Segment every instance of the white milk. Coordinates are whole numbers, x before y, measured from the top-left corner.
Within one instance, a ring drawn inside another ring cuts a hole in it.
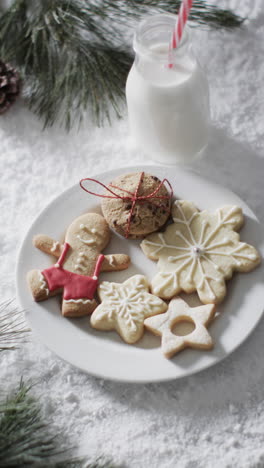
[[[206,78],[195,58],[190,52],[185,40],[183,48],[179,47],[179,51],[173,52],[173,67],[168,67],[168,42],[151,44],[140,49],[139,44],[134,42],[135,49],[137,53],[135,61],[128,76],[126,88],[126,93],[130,131],[136,142],[149,157],[163,163],[189,162],[206,146],[208,138],[209,107],[208,98],[208,86]],[[159,15],[173,17],[173,26],[175,19],[174,15]]]

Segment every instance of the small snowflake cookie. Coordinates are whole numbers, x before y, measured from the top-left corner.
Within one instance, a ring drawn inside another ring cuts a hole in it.
[[[177,297],[170,302],[168,310],[165,314],[158,316],[147,318],[144,322],[146,328],[155,334],[161,336],[161,348],[163,353],[168,359],[183,349],[187,347],[198,349],[211,349],[213,346],[213,341],[206,328],[208,324],[214,316],[215,310],[215,305],[210,304],[192,308],[184,301],[181,298]],[[184,321],[191,322],[194,326],[194,330],[183,336],[178,336],[173,333],[173,327],[177,324]]]
[[[167,311],[167,304],[159,298],[149,293],[149,285],[145,277],[141,275],[135,275],[127,280],[123,283],[118,283],[102,282],[98,289],[98,294],[102,302],[93,313],[91,317],[91,326],[100,330],[116,330],[126,343],[132,344],[139,340],[143,334],[144,328],[144,319],[151,316]]]
[[[219,303],[224,299],[226,292],[225,279],[230,279],[234,271],[247,272],[255,268],[260,262],[260,256],[254,247],[244,242],[240,242],[239,234],[233,230],[239,230],[243,223],[243,216],[241,208],[234,206],[224,206],[211,213],[207,211],[199,211],[191,201],[176,201],[172,210],[173,224],[169,225],[164,233],[157,233],[149,235],[141,244],[142,249],[149,258],[158,261],[159,272],[153,279],[151,283],[151,291],[162,298],[169,299],[176,295],[182,290],[188,293],[197,291],[200,299],[204,303]]]

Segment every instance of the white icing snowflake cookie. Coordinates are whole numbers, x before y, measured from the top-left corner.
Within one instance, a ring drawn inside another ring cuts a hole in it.
[[[213,341],[206,328],[208,324],[214,316],[215,310],[215,305],[211,304],[199,306],[200,307],[190,308],[187,303],[178,297],[171,300],[168,310],[165,314],[148,318],[144,322],[146,328],[155,334],[161,336],[161,345],[162,351],[166,358],[170,358],[178,352],[187,347],[199,349],[211,349],[213,346]],[[172,332],[174,325],[184,321],[191,322],[195,327],[192,332],[184,336],[178,336]]]
[[[151,289],[154,294],[166,299],[171,298],[182,290],[188,293],[197,291],[200,299],[203,303],[219,303],[224,299],[226,292],[225,279],[230,279],[234,271],[247,272],[255,268],[260,263],[260,257],[256,249],[252,246],[240,241],[239,234],[233,231],[239,229],[243,223],[243,217],[242,210],[236,206],[224,206],[212,213],[205,211],[199,211],[191,201],[176,201],[173,207],[172,214],[174,223],[168,226],[164,233],[157,233],[149,235],[141,244],[142,249],[147,256],[154,260],[158,260],[159,273],[154,277],[151,283]]]
[[[100,330],[116,330],[126,343],[133,344],[140,339],[144,330],[144,318],[161,313],[167,310],[167,304],[159,298],[149,293],[149,285],[146,278],[141,275],[135,275],[127,280],[123,283],[102,282],[98,289],[98,294],[102,302],[93,313],[91,317],[91,326]]]

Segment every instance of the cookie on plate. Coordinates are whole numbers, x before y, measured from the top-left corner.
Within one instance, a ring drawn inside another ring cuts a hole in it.
[[[151,286],[152,293],[168,300],[182,290],[188,293],[196,291],[202,303],[218,303],[222,301],[226,294],[225,280],[231,278],[233,271],[248,272],[254,269],[260,262],[260,255],[254,247],[240,240],[239,234],[234,231],[240,229],[243,223],[243,212],[238,206],[224,206],[211,213],[207,211],[199,211],[193,203],[188,201],[176,201],[172,209],[173,223],[167,227],[164,233],[150,234],[141,244],[142,250],[150,259],[157,260],[159,273],[152,279]]]
[[[191,308],[185,301],[178,297],[176,297],[169,303],[169,307],[166,313],[161,315],[145,319],[144,323],[147,329],[153,333],[161,337],[161,349],[166,358],[170,358],[177,353],[187,347],[204,350],[210,350],[213,346],[213,341],[206,328],[208,324],[214,316],[215,312],[215,305],[209,304]],[[173,333],[173,327],[178,323],[183,323],[188,322],[192,324],[194,329],[188,333],[181,336]]]
[[[122,283],[118,283],[102,282],[98,288],[98,295],[102,302],[92,314],[90,323],[93,328],[106,331],[112,330],[116,330],[125,342],[131,344],[139,340],[143,334],[144,330],[144,318],[167,311],[167,304],[159,298],[149,293],[149,285],[147,279],[142,275],[135,275]]]
[[[170,214],[172,192],[171,187],[168,191],[164,183],[155,176],[150,174],[137,172],[139,173],[131,173],[119,176],[110,183],[107,187],[117,196],[113,198],[102,198],[102,212],[110,227],[118,233],[125,237],[133,239],[142,238],[148,234],[159,230],[166,222]],[[111,193],[106,190],[105,195],[111,197]],[[136,198],[135,202],[132,201]]]
[[[36,247],[42,251],[51,255],[57,259],[56,263],[50,267],[43,270],[32,270],[27,274],[28,283],[35,301],[42,301],[47,299],[52,296],[62,293],[63,297],[62,306],[62,315],[69,317],[76,317],[91,314],[98,304],[94,297],[98,283],[98,276],[101,271],[119,271],[127,268],[131,259],[126,254],[113,254],[104,256],[101,252],[105,249],[110,240],[111,233],[108,225],[103,217],[96,213],[87,213],[75,219],[67,230],[64,244],[61,243],[45,235],[40,234],[34,237],[33,242]]]

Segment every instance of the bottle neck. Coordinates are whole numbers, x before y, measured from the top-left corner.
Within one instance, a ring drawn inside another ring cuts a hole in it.
[[[185,56],[187,55],[191,55],[191,48],[190,33],[187,26],[185,29],[182,38],[177,48],[173,49],[170,47],[173,33],[177,19],[177,15],[166,14],[162,14],[149,17],[139,23],[134,36],[133,46],[136,54],[136,61],[142,59],[145,61],[163,65],[174,64]]]

